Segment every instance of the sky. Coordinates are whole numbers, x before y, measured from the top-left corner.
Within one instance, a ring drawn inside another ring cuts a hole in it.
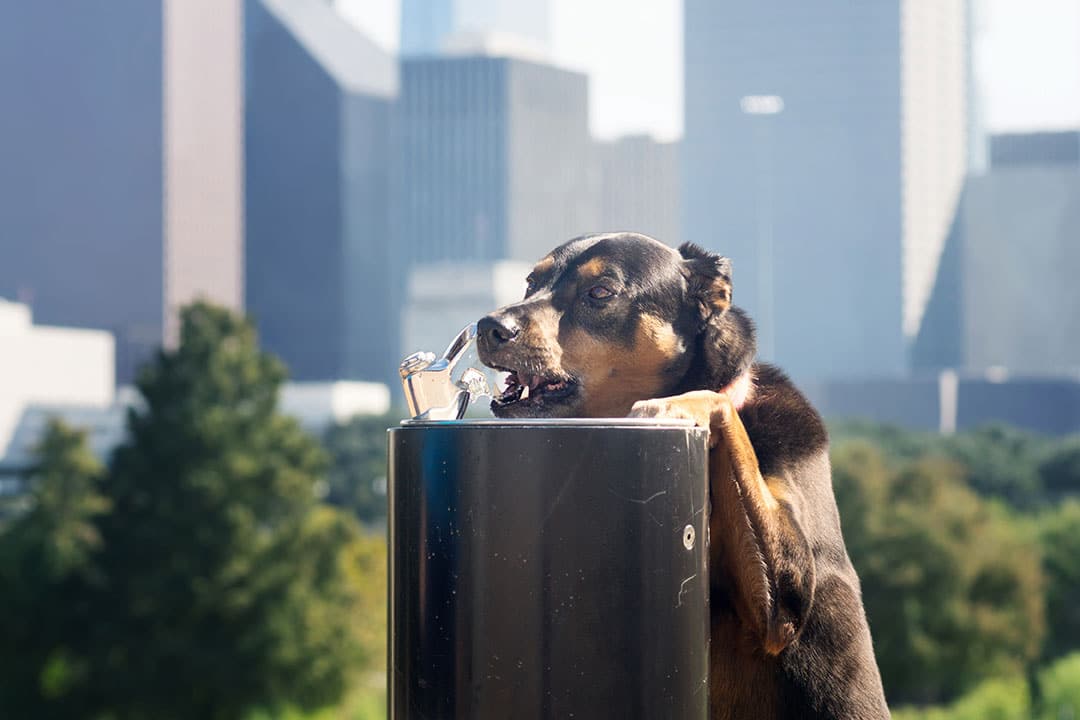
[[[591,86],[591,123],[594,134],[605,139],[627,134],[647,133],[664,140],[680,136],[682,131],[682,0],[552,0],[552,54],[556,63],[589,73]],[[1080,127],[1080,0],[982,0],[976,59],[985,126],[992,131]],[[390,51],[397,47],[400,0],[335,0],[340,10]]]

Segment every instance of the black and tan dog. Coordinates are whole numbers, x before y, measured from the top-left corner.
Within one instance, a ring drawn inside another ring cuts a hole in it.
[[[581,237],[558,247],[533,268],[524,300],[481,319],[479,352],[484,363],[510,372],[507,390],[493,402],[493,411],[502,417],[617,417],[626,415],[689,418],[710,429],[710,476],[712,507],[710,518],[711,626],[710,713],[713,718],[884,718],[889,717],[861,600],[859,581],[846,553],[831,484],[827,434],[821,418],[780,370],[755,362],[754,328],[747,315],[732,305],[731,262],[688,244],[675,251],[646,236],[622,233]]]

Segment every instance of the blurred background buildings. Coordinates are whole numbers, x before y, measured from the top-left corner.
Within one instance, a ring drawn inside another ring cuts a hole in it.
[[[688,240],[728,251],[736,269],[735,298],[759,321],[762,357],[779,363],[797,378],[872,375],[900,376],[905,370],[905,330],[918,325],[968,163],[966,6],[961,0],[797,4],[781,0],[736,4],[691,0],[686,3],[685,229]]]
[[[199,296],[251,313],[266,347],[284,358],[297,382],[395,382],[396,363],[407,349],[440,350],[470,316],[513,297],[511,276],[571,236],[602,230],[642,230],[672,245],[688,239],[734,258],[736,299],[759,323],[762,355],[791,371],[830,417],[871,417],[945,431],[997,418],[1049,432],[1080,430],[1080,294],[1073,276],[1080,261],[1080,135],[1076,130],[988,133],[979,75],[980,4],[975,0],[731,4],[686,0],[682,12],[685,137],[597,133],[594,77],[566,60],[552,18],[567,18],[559,3],[464,0],[402,0],[398,49],[372,40],[365,7],[349,0],[112,0],[100,3],[10,3],[0,6],[0,158],[0,297],[22,304],[41,325],[105,331],[115,338],[115,381],[123,388],[155,347],[175,341],[176,308]],[[15,373],[0,374],[0,402],[15,406]],[[55,401],[77,403],[102,389],[92,383]],[[102,362],[103,351],[64,359],[87,367]]]
[[[257,322],[264,346],[284,359],[296,379],[307,381],[384,379],[398,359],[387,343],[397,329],[387,301],[395,288],[389,268],[395,241],[391,212],[395,158],[392,140],[399,74],[397,61],[341,17],[329,4],[315,0],[248,0],[247,8],[246,168],[246,309]]]

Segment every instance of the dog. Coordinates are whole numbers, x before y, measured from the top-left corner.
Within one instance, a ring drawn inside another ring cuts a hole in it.
[[[778,718],[866,720],[889,717],[856,574],[845,549],[831,481],[827,431],[818,413],[779,368],[756,362],[755,330],[748,315],[732,303],[732,267],[728,259],[686,243],[676,251],[647,236],[631,233],[585,235],[561,245],[532,268],[524,299],[478,321],[478,352],[484,364],[509,373],[505,390],[491,402],[498,417],[684,417],[709,430],[710,536],[710,717],[717,720]]]

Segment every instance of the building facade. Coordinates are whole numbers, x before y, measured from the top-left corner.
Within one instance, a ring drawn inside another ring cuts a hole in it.
[[[132,378],[135,366],[161,341],[164,311],[162,226],[163,222],[162,4],[140,0],[121,0],[107,6],[96,3],[67,4],[62,10],[53,3],[5,3],[0,6],[0,87],[5,88],[4,111],[0,113],[0,192],[4,199],[0,217],[0,295],[30,304],[37,320],[43,324],[107,329],[117,338],[117,375]]]
[[[242,210],[240,202],[240,0],[119,0],[107,3],[4,3],[0,9],[0,87],[5,88],[4,112],[0,112],[0,182],[0,295],[29,302],[41,323],[107,330],[116,335],[116,376],[124,382],[175,327],[177,307],[200,295],[239,308]]]
[[[680,143],[657,141],[647,136],[631,136],[608,142],[597,142],[597,149],[601,180],[600,225],[604,231],[626,230],[644,233],[675,247],[681,242]]]
[[[1011,167],[1070,167],[1075,170],[1080,167],[1080,130],[1050,132],[998,134],[990,137],[990,164],[993,169],[1003,169]]]
[[[440,354],[449,344],[459,330],[475,322],[495,309],[522,299],[525,291],[525,280],[532,268],[530,263],[515,261],[491,262],[448,262],[416,265],[409,271],[406,299],[401,311],[402,332],[400,354],[403,358],[412,353],[423,350]]]
[[[263,346],[283,358],[295,379],[304,381],[385,380],[397,365],[397,330],[391,298],[395,291],[389,253],[397,235],[391,225],[392,147],[392,111],[398,83],[397,62],[320,0],[249,0],[246,126],[246,306],[258,326]]]
[[[466,260],[489,261],[505,259],[536,261],[558,244],[574,236],[599,229],[599,178],[588,128],[587,80],[584,75],[547,65],[506,57],[470,56],[403,60],[399,115],[401,162],[399,219],[404,269],[418,263]]]
[[[962,372],[1027,377],[1077,376],[1080,372],[1080,288],[1075,279],[1080,260],[1080,165],[1023,163],[1013,157],[1014,164],[994,167],[986,175],[969,177],[948,241],[926,316],[913,347],[912,360],[916,370],[955,368]],[[1036,140],[1032,142],[1037,155],[1044,151]]]
[[[1080,377],[1033,378],[1007,378],[957,374],[950,370],[938,374],[902,379],[860,380],[833,380],[807,383],[803,389],[817,410],[829,421],[869,421],[912,429],[950,434],[959,431],[969,431],[991,424],[1004,424],[1033,432],[1051,435],[1067,435],[1080,432]]]
[[[234,309],[243,308],[243,170],[243,59],[243,0],[164,0],[163,45],[163,170],[164,340],[171,346],[178,341],[180,307],[197,297]]]
[[[102,408],[111,403],[114,392],[114,339],[108,332],[34,324],[29,306],[0,299],[0,391],[0,458],[4,458],[9,444],[24,415],[31,406],[41,404]]]
[[[684,238],[731,256],[734,264],[734,299],[758,321],[761,354],[802,378],[842,375],[898,375],[906,368],[905,333],[918,326],[969,159],[967,140],[965,6],[962,0],[928,3],[900,0],[875,3],[830,2],[803,4],[772,0],[741,5],[688,0],[685,10]]]

